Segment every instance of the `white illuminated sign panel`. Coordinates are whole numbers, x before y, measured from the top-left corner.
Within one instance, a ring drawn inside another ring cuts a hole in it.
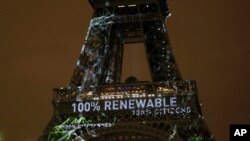
[[[121,99],[106,100],[94,101],[76,102],[71,105],[72,107],[72,111],[75,113],[80,113],[95,112],[104,111],[102,112],[109,111],[120,111],[127,110],[132,111],[133,116],[134,115],[147,115],[154,114],[158,115],[175,114],[187,114],[191,112],[191,107],[187,106],[183,106],[179,104],[176,96],[171,96],[173,97],[161,97],[141,98]]]

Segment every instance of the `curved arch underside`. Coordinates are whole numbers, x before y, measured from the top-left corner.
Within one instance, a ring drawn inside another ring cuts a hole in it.
[[[164,140],[163,140],[154,136],[148,134],[137,132],[130,132],[132,131],[128,132],[129,131],[125,132],[115,132],[102,135],[96,138],[89,139],[91,140],[89,141],[166,141]]]
[[[131,125],[127,124],[129,125],[123,125],[117,126],[114,128],[97,130],[98,137],[96,137],[89,140],[91,141],[136,141],[166,141],[168,137],[168,134],[158,129],[150,127],[144,126],[135,126]]]

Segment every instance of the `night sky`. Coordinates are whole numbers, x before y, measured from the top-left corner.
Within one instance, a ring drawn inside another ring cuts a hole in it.
[[[74,68],[82,46],[93,11],[87,0],[21,0],[0,0],[0,114],[0,141],[32,141],[37,140],[42,131],[52,116],[52,90],[53,88],[67,85],[73,73]],[[167,20],[168,32],[173,50],[181,73],[184,79],[194,79],[198,82],[199,95],[205,120],[218,141],[227,141],[229,136],[229,124],[250,124],[250,65],[250,43],[249,39],[250,27],[250,23],[249,0],[169,0],[172,16]],[[139,74],[145,72],[141,67]]]

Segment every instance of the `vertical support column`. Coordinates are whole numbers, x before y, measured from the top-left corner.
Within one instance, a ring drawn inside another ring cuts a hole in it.
[[[143,21],[143,23],[142,23],[146,47],[150,66],[152,74],[152,80],[155,81],[179,80],[181,79],[180,73],[179,73],[171,47],[167,37],[165,25],[164,20],[162,17],[161,12],[159,7],[156,3],[152,3],[141,8],[152,8],[147,10],[149,11],[143,10],[146,12],[150,13],[150,12],[154,13],[157,12],[161,18],[156,20],[152,18],[152,20],[148,21]]]
[[[110,52],[110,42],[112,31],[112,23],[113,17],[112,13],[107,12],[107,15],[101,15],[95,14],[97,17],[92,18],[86,38],[82,49],[81,54],[77,62],[77,66],[74,73],[70,84],[72,88],[75,88],[80,86],[83,92],[92,91],[93,91],[95,86],[96,86],[100,83],[101,79],[103,73],[105,73],[104,68],[107,57]],[[104,10],[99,12],[106,12],[105,9]]]
[[[115,38],[116,42],[117,49],[116,51],[115,57],[114,59],[116,60],[115,63],[114,80],[114,83],[120,83],[121,81],[122,68],[123,60],[124,43],[123,39],[121,34],[123,34],[120,31],[116,30],[116,40]],[[119,29],[119,25],[118,28],[116,29]]]

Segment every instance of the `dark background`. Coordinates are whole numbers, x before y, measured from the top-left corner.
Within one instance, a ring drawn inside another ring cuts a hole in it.
[[[37,139],[48,122],[52,115],[52,88],[62,86],[66,86],[70,79],[72,74],[83,43],[92,13],[92,9],[86,0],[0,0],[0,110],[0,141],[33,141]],[[249,0],[169,0],[170,7],[172,15],[167,22],[171,42],[178,65],[184,79],[193,79],[197,80],[200,100],[203,104],[202,108],[206,122],[218,141],[227,141],[229,137],[229,124],[233,124],[250,123],[250,98],[250,81],[249,70],[250,56],[249,27],[250,23]]]

